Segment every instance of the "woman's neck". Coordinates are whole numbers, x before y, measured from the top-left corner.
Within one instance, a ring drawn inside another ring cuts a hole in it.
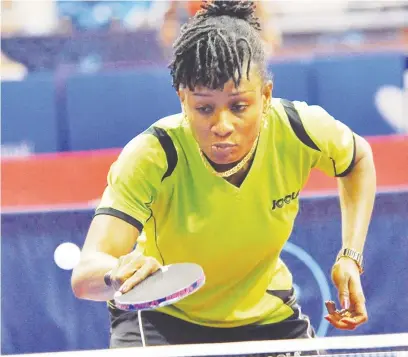
[[[252,156],[252,157],[243,167],[243,168],[236,173],[232,175],[229,177],[225,178],[228,182],[238,187],[240,187],[240,186],[245,179],[248,174],[254,160],[254,156]]]
[[[207,160],[212,167],[213,167],[215,171],[220,172],[224,172],[229,170],[236,166],[241,160],[232,163],[224,164],[219,164],[215,163],[212,161],[204,154],[207,159]]]
[[[216,171],[222,169],[223,169],[227,166],[231,166],[231,164],[223,165],[225,167],[220,167],[220,165],[210,161],[199,147],[199,152],[205,166],[214,172],[215,175],[221,177],[225,178],[233,175],[237,173],[242,170],[246,165],[247,167],[248,162],[252,160],[255,154],[257,147],[259,135],[254,142],[249,152],[239,161],[232,164],[232,168],[221,171]]]
[[[255,152],[252,156],[244,166],[236,173],[230,176],[225,178],[227,181],[234,185],[238,187],[241,185],[248,173],[252,165],[255,156]],[[207,159],[210,165],[218,172],[224,172],[236,166],[241,160],[232,163],[226,164],[217,164],[213,162],[206,156]]]

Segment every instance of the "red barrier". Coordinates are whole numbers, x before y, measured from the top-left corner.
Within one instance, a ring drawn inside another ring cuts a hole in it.
[[[13,158],[3,159],[1,163],[2,173],[2,199],[1,206],[3,211],[28,209],[80,207],[93,206],[100,196],[106,185],[106,176],[110,166],[117,157],[119,150],[101,150],[103,151],[82,152],[58,154],[45,154],[22,158]],[[373,150],[377,169],[377,178],[379,190],[397,189],[408,188],[408,136],[385,136],[368,138]],[[336,180],[325,176],[316,170],[314,170],[304,191],[308,195],[333,193],[336,189]]]

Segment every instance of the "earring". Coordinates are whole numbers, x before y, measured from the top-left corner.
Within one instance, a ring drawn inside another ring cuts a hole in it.
[[[267,125],[268,120],[267,119],[269,114],[270,114],[272,107],[271,103],[269,100],[268,102],[265,106],[262,115],[262,126],[264,127],[268,126]]]
[[[263,116],[265,116],[269,114],[270,114],[270,112],[272,108],[271,101],[268,101],[267,104],[265,104],[263,111]]]
[[[181,107],[182,118],[182,122],[187,122],[187,115],[183,104]]]
[[[183,116],[182,121],[186,123],[188,123],[188,118],[186,113],[185,112],[184,110],[183,112]]]

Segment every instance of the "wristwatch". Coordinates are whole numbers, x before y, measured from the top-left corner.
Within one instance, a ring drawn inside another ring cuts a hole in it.
[[[339,253],[337,257],[337,261],[342,257],[346,257],[351,259],[354,260],[358,267],[360,274],[362,274],[364,270],[363,267],[363,255],[355,250],[353,249],[347,248],[343,248]]]

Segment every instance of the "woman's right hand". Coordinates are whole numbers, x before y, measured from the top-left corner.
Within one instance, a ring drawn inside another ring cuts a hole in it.
[[[115,290],[123,294],[129,291],[139,283],[160,269],[161,265],[155,258],[146,256],[136,251],[132,251],[132,252],[118,258],[118,264],[109,272],[111,285]]]

